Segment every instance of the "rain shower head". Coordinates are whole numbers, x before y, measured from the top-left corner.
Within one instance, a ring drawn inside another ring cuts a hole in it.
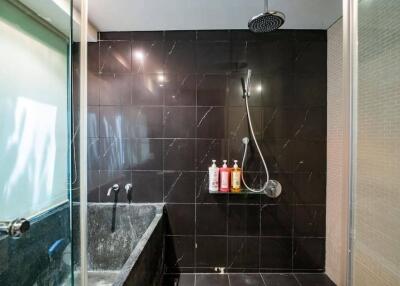
[[[279,28],[284,24],[285,20],[285,16],[282,12],[274,11],[268,11],[268,0],[265,0],[265,10],[267,11],[251,18],[249,22],[248,23],[248,27],[252,32],[259,33],[270,32],[275,30]]]
[[[283,25],[285,21],[285,17],[283,13],[274,11],[269,11],[271,12],[266,12],[258,15],[251,18],[248,24],[249,29],[253,32],[258,33],[270,32],[275,30],[279,28]]]

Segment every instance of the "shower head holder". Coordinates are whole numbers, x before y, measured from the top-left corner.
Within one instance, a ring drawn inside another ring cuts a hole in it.
[[[264,190],[265,195],[266,195],[271,198],[275,198],[279,197],[282,192],[282,186],[278,181],[270,179],[266,184],[267,185],[265,191]]]

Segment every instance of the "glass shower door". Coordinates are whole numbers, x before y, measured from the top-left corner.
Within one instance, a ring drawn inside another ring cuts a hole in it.
[[[400,20],[398,16],[400,12],[400,0],[361,0],[354,3],[356,14],[354,26],[354,32],[358,39],[358,46],[355,44],[355,80],[356,90],[353,103],[354,109],[353,136],[355,149],[353,156],[352,216],[351,283],[356,286],[383,285],[400,285],[400,207],[400,178],[399,174],[400,166],[400,76]]]
[[[71,28],[70,5],[68,1],[12,1],[0,0],[0,234],[0,285],[71,285],[71,263],[70,178],[70,62],[70,42]]]

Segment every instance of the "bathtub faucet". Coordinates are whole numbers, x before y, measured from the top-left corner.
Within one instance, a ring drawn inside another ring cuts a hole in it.
[[[129,197],[129,194],[133,187],[131,183],[127,183],[125,186],[126,193]]]
[[[107,192],[107,196],[110,196],[111,195],[111,191],[114,191],[116,193],[118,192],[120,188],[118,184],[114,184],[113,186],[109,188]]]

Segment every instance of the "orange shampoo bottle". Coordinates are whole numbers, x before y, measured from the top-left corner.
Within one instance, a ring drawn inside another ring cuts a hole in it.
[[[234,161],[234,165],[232,169],[231,170],[231,192],[233,192],[237,193],[241,191],[241,170],[238,165],[237,162],[239,161],[235,160]]]

